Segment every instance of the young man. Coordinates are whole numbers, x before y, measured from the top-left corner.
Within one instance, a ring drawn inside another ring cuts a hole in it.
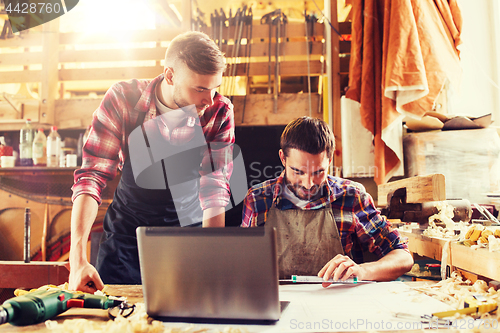
[[[371,280],[384,281],[393,280],[411,269],[413,260],[398,232],[391,229],[387,221],[380,216],[374,205],[373,200],[361,184],[328,175],[328,170],[333,158],[334,148],[334,135],[325,122],[315,118],[301,117],[289,123],[282,134],[279,155],[285,170],[278,177],[253,186],[248,192],[244,201],[242,227],[264,226],[277,228],[278,242],[277,242],[280,278],[288,278],[292,275],[317,275],[327,279],[342,280],[355,276],[362,280]],[[378,257],[377,261],[363,263],[363,252],[368,250]]]
[[[213,41],[207,35],[197,32],[188,32],[173,38],[166,52],[164,72],[153,80],[132,80],[115,84],[107,92],[100,106],[94,113],[91,132],[83,148],[83,166],[75,172],[75,183],[73,187],[73,207],[71,219],[71,237],[69,289],[90,292],[103,288],[103,283],[126,284],[141,284],[135,228],[140,225],[151,226],[224,226],[224,207],[229,203],[229,180],[232,165],[217,166],[210,149],[217,145],[231,146],[234,142],[234,124],[233,107],[230,101],[216,92],[222,81],[222,75],[226,65],[224,57]],[[101,192],[107,182],[116,176],[117,168],[122,169],[122,175],[111,204],[108,209],[103,223],[104,233],[99,250],[96,268],[89,264],[86,255],[87,240],[101,200]],[[182,151],[183,157],[171,159],[184,178],[200,184],[179,192],[175,176],[168,178],[170,171],[165,157],[170,149]],[[146,178],[148,186],[143,186],[140,181],[141,165],[147,165],[156,153],[161,154],[154,164],[160,172]],[[152,137],[161,138],[161,142],[152,142]],[[188,144],[189,149],[179,149]]]

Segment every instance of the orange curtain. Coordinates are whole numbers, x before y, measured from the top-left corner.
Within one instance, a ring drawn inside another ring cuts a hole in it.
[[[462,21],[459,7],[455,0],[353,0],[349,89],[345,97],[359,102],[362,122],[363,126],[372,132],[374,139],[376,175],[375,180],[378,185],[387,182],[403,163],[402,144],[402,120],[404,116],[420,118],[427,111],[432,110],[437,97],[447,83],[453,91],[459,88],[461,72],[457,47],[461,43],[460,36]]]

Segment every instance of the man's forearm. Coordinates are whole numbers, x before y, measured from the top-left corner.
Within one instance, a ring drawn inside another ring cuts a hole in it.
[[[210,207],[203,211],[203,227],[225,227],[225,208],[223,207]]]
[[[84,194],[80,195],[74,200],[71,217],[71,236],[70,259],[70,264],[78,264],[84,261],[87,261],[87,244],[90,232],[91,229],[97,215],[98,207],[98,202],[89,195]]]
[[[413,264],[413,258],[408,252],[402,249],[397,249],[390,252],[379,260],[372,262],[364,263],[360,265],[366,272],[365,279],[377,281],[389,281],[394,280],[410,270]]]

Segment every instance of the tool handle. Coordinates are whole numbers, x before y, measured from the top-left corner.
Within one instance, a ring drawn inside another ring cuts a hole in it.
[[[344,281],[343,280],[339,280],[335,281],[332,279],[330,279],[326,281],[322,278],[317,276],[302,276],[292,275],[292,282],[297,283],[337,283],[354,284],[358,283],[358,279],[356,276],[352,278],[350,278]]]

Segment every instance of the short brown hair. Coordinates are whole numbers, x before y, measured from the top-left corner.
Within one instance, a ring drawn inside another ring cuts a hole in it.
[[[296,149],[315,155],[319,154],[326,150],[328,158],[332,160],[335,147],[335,142],[333,133],[327,124],[323,121],[319,119],[304,116],[291,121],[285,128],[281,136],[280,144],[285,156],[288,156],[289,149]]]
[[[204,33],[195,31],[189,31],[175,37],[168,46],[165,57],[165,67],[175,67],[177,61],[182,61],[189,69],[198,74],[203,75],[211,75],[220,73],[224,71],[226,67],[224,55],[210,37]]]

